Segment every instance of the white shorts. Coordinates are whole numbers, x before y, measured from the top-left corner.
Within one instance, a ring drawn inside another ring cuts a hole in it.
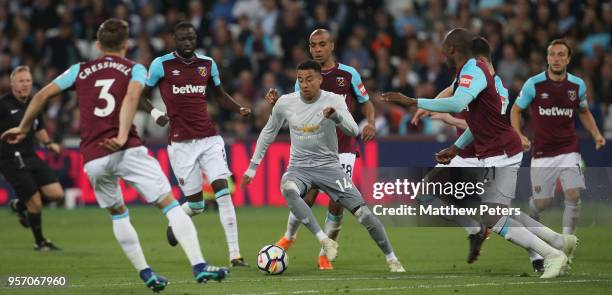
[[[485,185],[485,192],[481,197],[481,201],[484,203],[493,203],[497,204],[510,205],[512,201],[515,197],[518,174],[523,154],[519,153],[510,157],[504,155],[489,157],[481,160],[482,165],[485,167],[485,173],[484,177]]]
[[[477,158],[476,157],[470,158],[464,158],[460,156],[455,156],[451,161],[449,164],[438,164],[434,167],[446,167],[450,168],[459,167],[482,167],[483,163]]]
[[[202,172],[206,175],[207,179],[211,183],[219,179],[225,179],[232,175],[227,165],[224,140],[218,135],[199,139],[190,140],[179,142],[173,142],[168,147],[169,158],[174,173],[182,191],[187,197],[202,191],[203,180],[202,179]]]
[[[346,174],[352,179],[353,176],[354,166],[356,158],[356,154],[352,153],[340,153],[339,156],[339,160],[342,167]]]
[[[559,179],[563,190],[566,191],[570,189],[585,189],[585,180],[580,167],[581,157],[579,153],[573,152],[552,157],[536,158],[532,159],[531,164],[531,178],[533,193],[533,198],[538,199],[553,198],[557,179]]]
[[[119,183],[119,178],[121,178],[129,184],[138,190],[141,196],[149,203],[155,203],[161,198],[171,193],[171,188],[168,180],[157,161],[153,157],[149,156],[148,151],[144,146],[140,146],[116,152],[106,156],[89,161],[84,165],[84,169],[93,187],[98,204],[102,208],[115,208],[124,204]]]

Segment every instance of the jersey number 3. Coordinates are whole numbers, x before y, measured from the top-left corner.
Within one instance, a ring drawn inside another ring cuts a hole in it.
[[[114,111],[116,104],[115,98],[109,91],[112,85],[115,81],[115,79],[103,79],[95,81],[95,87],[102,87],[99,95],[99,99],[106,101],[106,105],[104,108],[100,108],[96,107],[94,110],[94,115],[101,117],[105,117],[109,115]]]

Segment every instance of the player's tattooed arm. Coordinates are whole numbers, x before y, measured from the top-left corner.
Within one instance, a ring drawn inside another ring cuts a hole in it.
[[[21,142],[26,136],[31,127],[33,122],[36,118],[49,98],[56,96],[62,92],[61,88],[57,84],[52,82],[44,87],[44,88],[35,94],[27,108],[23,117],[18,127],[11,128],[3,133],[0,138],[5,141],[14,144]]]
[[[579,113],[578,111],[579,118],[585,129],[589,131],[595,142],[596,148],[598,150],[604,147],[606,143],[606,139],[602,135],[599,130],[597,126],[593,116],[588,107],[579,108]]]
[[[250,108],[246,108],[241,105],[232,97],[227,93],[221,84],[213,87],[213,92],[214,96],[221,105],[223,107],[227,109],[231,110],[240,114],[240,115],[245,117],[250,115],[251,111]]]
[[[146,86],[139,101],[139,105],[141,109],[150,114],[158,125],[164,127],[169,121],[168,116],[163,112],[155,108],[149,98],[152,96],[152,87]]]

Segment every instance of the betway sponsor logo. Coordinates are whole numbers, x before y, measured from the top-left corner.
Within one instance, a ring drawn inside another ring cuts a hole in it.
[[[172,85],[172,93],[175,94],[205,94],[206,88],[206,86],[202,85],[193,85],[189,84],[181,87],[178,87],[174,85]]]
[[[572,117],[573,113],[573,109],[571,108],[563,108],[555,107],[547,108],[543,108],[540,106],[538,106],[540,116],[563,116]]]

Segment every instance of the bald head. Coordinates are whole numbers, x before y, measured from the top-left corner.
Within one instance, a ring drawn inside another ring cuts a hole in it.
[[[315,29],[310,35],[309,39],[311,39],[311,41],[314,36],[318,36],[328,41],[329,42],[333,42],[331,35],[331,34],[328,30],[324,29]]]
[[[458,28],[450,31],[446,36],[444,40],[444,46],[452,46],[457,53],[466,55],[467,56],[471,55],[471,51],[473,36],[470,32],[463,28]]]

